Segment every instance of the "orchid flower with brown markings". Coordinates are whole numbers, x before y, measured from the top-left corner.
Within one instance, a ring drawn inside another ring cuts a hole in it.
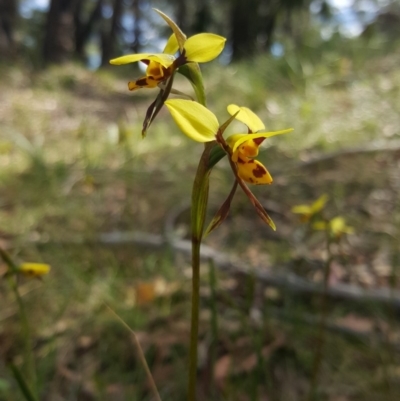
[[[197,63],[204,63],[215,59],[223,50],[226,40],[224,37],[210,33],[201,33],[187,38],[177,25],[167,15],[156,9],[154,9],[166,22],[173,31],[162,53],[144,53],[127,55],[110,60],[110,63],[114,65],[122,65],[141,61],[147,65],[146,75],[134,81],[128,82],[128,88],[132,91],[143,88],[154,88],[159,87],[161,90],[157,98],[150,106],[147,112],[142,131],[144,136],[147,129],[161,108],[171,92],[178,93],[172,89],[172,83],[175,72],[180,68],[188,64],[192,64],[191,70],[191,74],[185,74],[194,86],[196,91],[200,90],[198,83],[193,81],[193,76],[200,74]]]
[[[270,132],[265,132],[265,126],[258,117],[250,109],[233,105],[228,106],[228,111],[232,116],[227,122],[220,126],[216,116],[209,110],[197,102],[180,99],[173,99],[165,102],[175,122],[185,135],[198,142],[207,142],[216,141],[228,156],[229,162],[235,177],[234,185],[228,197],[206,230],[207,234],[220,225],[227,216],[230,208],[230,204],[238,184],[239,184],[255,208],[260,217],[275,230],[275,225],[263,207],[245,183],[260,185],[272,183],[272,178],[265,166],[255,158],[258,154],[260,145],[266,138],[293,131],[292,129]],[[226,139],[223,136],[224,131],[234,117],[246,125],[248,133],[241,133],[232,135]]]

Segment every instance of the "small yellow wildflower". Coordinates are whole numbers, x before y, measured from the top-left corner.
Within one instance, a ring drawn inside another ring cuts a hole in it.
[[[22,263],[19,267],[17,271],[21,274],[25,276],[38,278],[48,274],[50,270],[50,265],[41,263]]]
[[[329,198],[325,193],[321,196],[314,202],[310,205],[304,204],[295,206],[291,209],[292,213],[298,214],[301,215],[301,219],[304,223],[305,222],[309,221],[312,217],[318,214],[325,206]]]
[[[321,230],[326,231],[328,228],[332,237],[339,238],[344,234],[354,234],[354,228],[347,225],[345,220],[342,216],[338,216],[326,222],[322,221],[315,222],[312,227],[316,230]]]

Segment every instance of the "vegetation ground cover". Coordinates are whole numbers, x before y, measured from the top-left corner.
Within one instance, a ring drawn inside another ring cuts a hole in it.
[[[131,79],[132,69],[123,70],[117,78],[110,71],[88,72],[73,64],[38,72],[1,66],[0,93],[0,198],[1,244],[20,260],[45,261],[53,266],[51,275],[43,281],[27,280],[19,283],[33,329],[38,376],[43,400],[151,399],[144,373],[137,359],[129,332],[110,314],[104,303],[110,305],[138,334],[163,399],[184,399],[190,289],[189,265],[184,255],[167,248],[154,249],[123,241],[109,246],[98,240],[101,233],[151,233],[185,239],[188,234],[188,203],[196,157],[202,152],[176,130],[166,112],[158,118],[143,141],[140,136],[142,118],[153,93],[126,94],[126,80]],[[276,234],[257,220],[244,196],[236,194],[229,220],[205,241],[208,245],[247,265],[276,274],[294,274],[315,283],[321,282],[321,263],[326,255],[322,234],[309,235],[290,212],[291,206],[312,201],[324,192],[330,196],[328,214],[344,216],[355,231],[337,252],[329,284],[346,283],[367,288],[398,288],[399,247],[399,124],[398,103],[400,88],[397,53],[387,55],[364,49],[359,42],[340,57],[325,53],[318,64],[312,57],[272,59],[264,57],[219,69],[206,68],[210,106],[217,115],[226,116],[226,105],[233,101],[254,109],[271,130],[294,126],[294,133],[269,140],[261,159],[276,180],[271,186],[254,189],[278,226]],[[293,293],[290,288],[275,288],[262,285],[253,274],[218,273],[215,285],[209,275],[210,265],[205,262],[203,270],[200,376],[203,392],[200,399],[254,400],[303,400],[308,391],[316,334],[320,297]],[[321,374],[319,400],[397,400],[400,395],[397,308],[360,299],[357,303],[334,299],[329,304],[329,320],[334,329],[328,331]],[[3,279],[1,285],[0,338],[2,361],[21,354],[17,309]],[[228,164],[220,163],[213,173],[211,207],[215,211],[230,189],[231,173]],[[12,401],[21,399],[5,366],[1,365],[0,399]],[[189,90],[182,81],[182,90]]]

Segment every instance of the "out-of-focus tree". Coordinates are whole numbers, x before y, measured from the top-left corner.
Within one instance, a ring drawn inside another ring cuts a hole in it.
[[[0,0],[0,53],[9,52],[17,47],[25,52],[34,65],[45,63],[57,63],[77,58],[86,62],[88,58],[87,52],[96,53],[104,67],[108,64],[108,60],[125,52],[140,52],[149,37],[170,35],[170,29],[151,10],[152,6],[162,9],[174,19],[188,36],[200,32],[211,31],[228,37],[227,49],[231,49],[233,61],[264,52],[270,52],[275,43],[286,44],[291,41],[294,48],[300,48],[304,42],[304,37],[314,30],[318,34],[317,30],[329,25],[340,36],[340,21],[338,17],[341,9],[336,9],[329,0],[245,0],[228,0],[217,2],[210,0],[130,0],[49,0],[49,7],[46,11],[32,7],[31,0]],[[398,25],[395,11],[379,9],[379,0],[371,0],[371,4],[375,4],[375,22],[364,36],[382,34],[396,39]],[[352,6],[354,14],[360,17],[361,24],[365,27],[371,20],[365,21],[362,15],[365,2],[354,0]],[[22,12],[29,3],[30,17]],[[15,22],[19,8],[22,14],[16,26]],[[92,57],[90,66],[98,66]]]
[[[82,0],[51,0],[46,23],[43,50],[43,59],[45,63],[59,63],[71,58],[75,48],[75,21],[74,16],[78,7]]]
[[[188,17],[187,19],[188,9],[187,4],[188,4],[187,0],[176,0],[175,2],[176,14],[176,21],[178,25],[182,30],[184,32],[188,32]]]
[[[194,18],[193,29],[194,32],[197,33],[208,31],[209,27],[214,21],[215,19],[212,12],[212,7],[210,4],[209,0],[199,0],[196,5],[196,10]]]
[[[97,26],[99,26],[102,18],[102,9],[104,5],[104,0],[98,0],[89,2],[79,1],[74,14],[75,36],[75,52],[79,59],[85,60],[85,46],[89,40],[91,35],[93,35]]]
[[[14,38],[14,27],[17,14],[17,0],[0,0],[0,53],[8,53],[14,51],[14,47],[15,43]]]
[[[249,0],[245,2],[241,0],[232,0],[231,3],[230,20],[231,34],[230,38],[232,45],[232,55],[233,59],[238,59],[252,55],[256,51],[255,46],[257,38],[258,30],[259,15],[258,14],[260,1],[256,0]]]
[[[114,51],[115,43],[116,45],[117,35],[121,28],[121,19],[123,11],[123,0],[114,0],[112,4],[112,15],[110,23],[105,25],[101,33],[101,65],[104,66],[109,65],[109,60],[115,56]]]
[[[235,60],[251,56],[258,51],[269,51],[274,41],[274,34],[278,28],[294,39],[299,35],[299,31],[294,29],[295,24],[294,21],[298,14],[305,11],[309,13],[308,8],[311,0],[249,0],[246,2],[239,0],[233,0],[229,2],[231,6],[230,21],[232,52],[232,58]]]
[[[134,19],[133,31],[133,35],[134,37],[132,45],[131,43],[131,48],[134,53],[139,53],[140,51],[140,47],[141,29],[140,25],[141,17],[140,0],[133,0],[132,3],[133,21]]]

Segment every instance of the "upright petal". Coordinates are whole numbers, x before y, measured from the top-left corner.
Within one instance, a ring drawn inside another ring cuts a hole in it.
[[[178,52],[179,48],[179,45],[176,37],[175,34],[172,34],[169,38],[165,47],[163,51],[163,53],[173,55]]]
[[[224,37],[217,35],[209,33],[201,33],[188,38],[184,46],[186,59],[190,62],[197,62],[201,63],[210,61],[216,58],[222,51],[224,47],[226,40]]]
[[[325,206],[328,200],[329,199],[327,194],[323,194],[313,203],[312,204],[310,207],[312,214],[315,214],[321,211]]]
[[[214,140],[219,127],[219,123],[215,115],[205,107],[194,101],[178,99],[173,99],[165,102],[165,103],[177,125],[185,135],[198,142],[209,142]]]
[[[177,40],[177,43],[179,44],[179,48],[182,52],[186,39],[186,36],[177,25],[174,21],[173,21],[165,14],[159,10],[154,8],[152,9],[157,12],[165,21],[170,27],[175,35]]]
[[[230,115],[235,115],[233,114],[238,113],[235,118],[245,124],[249,129],[253,133],[263,130],[265,130],[265,126],[258,116],[247,107],[240,107],[236,105],[232,104],[227,107],[227,109]]]

